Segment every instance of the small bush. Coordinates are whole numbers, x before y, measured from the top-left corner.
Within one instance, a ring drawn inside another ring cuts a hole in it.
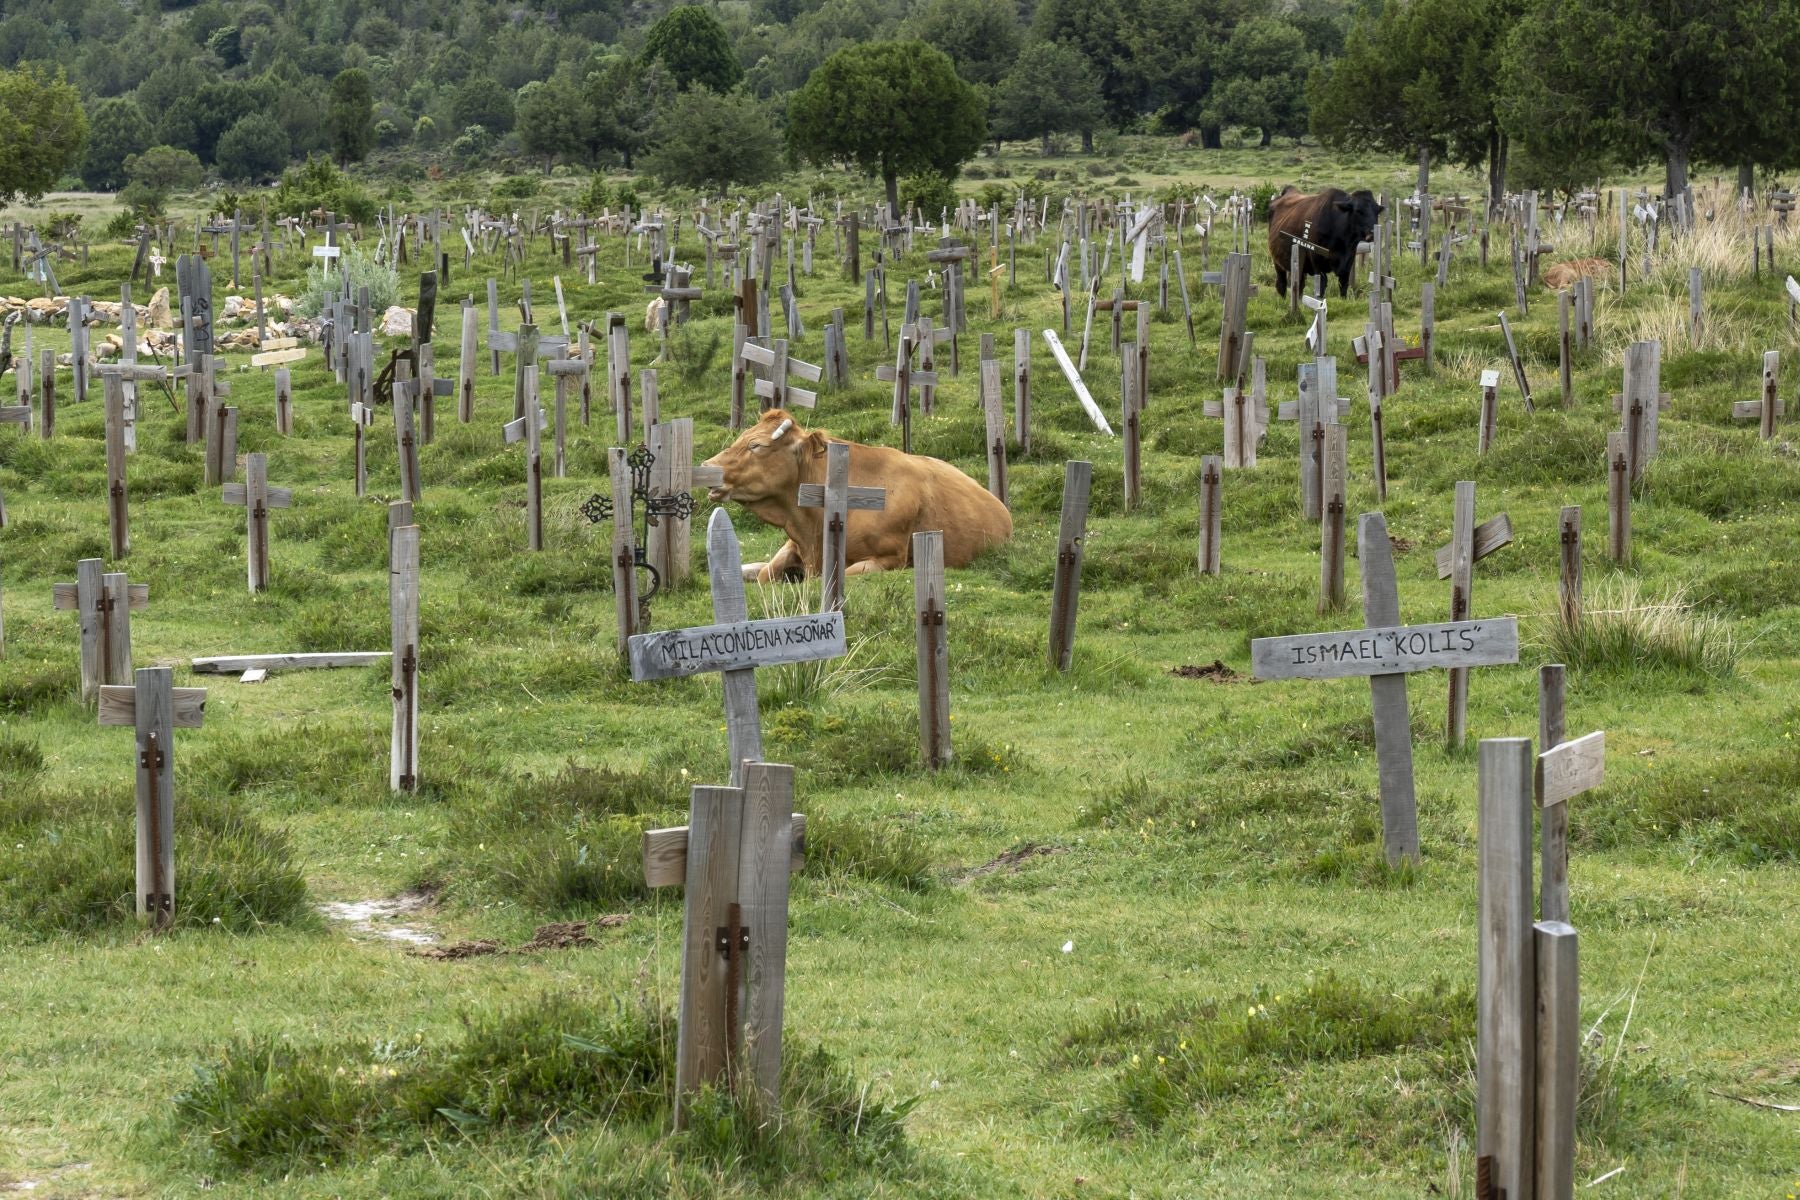
[[[347,275],[353,294],[364,287],[368,287],[370,308],[378,315],[395,302],[400,293],[397,271],[356,247],[345,249],[328,277],[323,266],[308,268],[305,286],[296,303],[297,311],[304,316],[316,316],[332,300],[340,294]]]
[[[537,196],[541,190],[541,184],[537,177],[529,175],[514,175],[501,180],[493,187],[493,194],[496,198],[511,199],[527,199]]]
[[[1732,676],[1744,651],[1721,618],[1696,615],[1682,587],[1659,599],[1645,599],[1637,579],[1623,577],[1604,583],[1586,603],[1578,620],[1571,624],[1558,615],[1549,626],[1544,646],[1552,661],[1564,662],[1571,670],[1637,675],[1647,672],[1666,672],[1685,677],[1696,686]]]

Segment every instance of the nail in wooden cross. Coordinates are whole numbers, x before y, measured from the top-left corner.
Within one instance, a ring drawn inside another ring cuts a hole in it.
[[[272,508],[286,508],[292,505],[292,490],[284,487],[271,487],[267,481],[266,455],[259,452],[246,456],[246,482],[224,484],[221,499],[226,504],[245,507],[247,512],[248,588],[253,594],[266,589],[269,584],[268,510]]]
[[[151,916],[157,926],[168,926],[174,915],[174,774],[172,758],[172,729],[197,728],[203,723],[206,688],[173,688],[170,668],[138,668],[132,685],[102,685],[97,722],[103,726],[133,725],[137,733],[136,777],[137,831],[135,900],[138,916]]]
[[[1731,417],[1738,420],[1759,419],[1761,437],[1766,440],[1774,437],[1778,418],[1786,414],[1785,400],[1779,396],[1778,388],[1779,366],[1779,351],[1766,351],[1763,358],[1762,391],[1761,400],[1733,402]],[[0,409],[0,421],[5,419],[6,409]]]
[[[1436,667],[1467,667],[1517,663],[1518,655],[1517,621],[1510,617],[1415,626],[1400,626],[1397,586],[1385,519],[1381,513],[1364,513],[1359,520],[1358,535],[1365,608],[1365,629],[1252,640],[1253,676],[1258,679],[1323,679],[1365,676],[1370,678],[1386,858],[1391,867],[1419,857],[1406,674]]]
[[[849,485],[850,445],[832,441],[827,448],[827,476],[824,484],[801,483],[798,490],[797,503],[800,507],[822,507],[824,511],[821,570],[821,609],[826,612],[843,608],[847,558],[847,520],[850,509],[877,510],[885,509],[885,488]]]
[[[104,573],[102,559],[90,558],[77,561],[77,582],[53,584],[53,608],[78,613],[81,645],[80,655],[81,695],[84,703],[94,701],[102,684],[127,685],[132,673],[129,611],[148,607],[149,584],[128,584],[126,573]]]

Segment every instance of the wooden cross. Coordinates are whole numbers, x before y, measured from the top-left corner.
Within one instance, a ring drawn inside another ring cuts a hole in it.
[[[797,503],[800,507],[821,507],[824,511],[821,569],[821,611],[833,611],[843,609],[847,566],[847,523],[849,510],[880,510],[885,508],[885,488],[849,485],[850,445],[842,442],[830,442],[827,447],[826,480],[824,484],[801,483],[798,490]]]
[[[742,356],[745,361],[767,369],[770,375],[754,379],[754,392],[765,401],[763,410],[794,407],[816,408],[817,392],[793,386],[787,382],[789,376],[805,382],[819,382],[823,375],[823,367],[789,357],[787,340],[781,339],[747,339],[742,347]]]
[[[843,614],[836,611],[754,621],[748,619],[739,543],[727,513],[715,508],[708,527],[708,554],[715,623],[711,626],[637,634],[628,640],[628,653],[633,681],[683,677],[701,672],[722,672],[733,787],[743,783],[742,764],[761,759],[761,734],[754,673],[758,667],[839,657],[846,653]]]
[[[528,367],[531,407],[535,420],[522,416],[503,426],[503,439],[508,445],[524,439],[526,443],[526,513],[529,550],[538,551],[543,549],[542,518],[542,491],[541,432],[548,422],[544,411],[537,403],[536,367]]]
[[[1731,413],[1733,419],[1759,419],[1761,436],[1765,440],[1772,439],[1776,433],[1777,419],[1785,414],[1785,400],[1779,396],[1778,388],[1779,366],[1779,351],[1766,351],[1763,358],[1762,395],[1761,400],[1733,402]],[[0,419],[5,419],[5,410],[0,408]]]
[[[100,366],[105,410],[105,449],[110,555],[114,561],[122,560],[129,550],[128,513],[125,467],[126,457],[126,400],[124,384],[128,381],[167,381],[169,371],[161,366],[121,365]]]
[[[221,499],[224,503],[247,508],[248,587],[251,594],[266,590],[269,585],[268,509],[273,508],[286,508],[292,505],[292,490],[284,487],[271,487],[267,481],[266,453],[254,452],[246,457],[246,477],[243,483],[228,483],[223,486]]]
[[[390,595],[392,723],[390,749],[390,790],[412,792],[419,787],[418,750],[419,746],[418,699],[420,567],[420,532],[418,526],[410,523],[391,528],[389,573]],[[390,513],[390,519],[410,517],[410,511],[402,514]]]
[[[136,774],[137,833],[135,901],[138,916],[150,916],[158,927],[168,926],[173,921],[175,890],[174,863],[174,774],[172,756],[173,728],[199,728],[203,722],[206,688],[172,688],[172,671],[165,667],[137,669],[133,685],[102,685],[97,722],[103,726],[134,725],[137,735]]]
[[[1596,732],[1572,741],[1564,741],[1564,691],[1565,669],[1562,664],[1549,664],[1540,669],[1540,748],[1534,774],[1534,789],[1542,825],[1540,919],[1566,921],[1570,919],[1568,887],[1568,800],[1604,783],[1604,732]]]
[[[1439,579],[1451,579],[1450,620],[1465,621],[1471,617],[1473,567],[1476,562],[1510,543],[1513,537],[1509,515],[1504,512],[1477,527],[1475,523],[1475,482],[1460,481],[1455,484],[1452,542],[1436,551],[1435,558]],[[1466,740],[1468,673],[1465,668],[1450,668],[1449,673],[1449,692],[1446,738],[1447,746],[1459,749]]]
[[[1252,640],[1253,676],[1258,679],[1370,677],[1378,764],[1385,854],[1391,868],[1419,857],[1409,712],[1406,697],[1406,674],[1436,667],[1467,667],[1516,663],[1518,658],[1517,621],[1510,617],[1419,626],[1400,626],[1397,585],[1384,515],[1366,512],[1359,519],[1358,536],[1364,596],[1365,629]]]
[[[81,696],[84,703],[95,701],[103,684],[128,684],[132,671],[129,611],[148,607],[149,584],[129,584],[125,573],[104,573],[101,558],[79,559],[76,582],[53,584],[53,608],[77,613],[79,621]]]
[[[938,382],[936,373],[915,369],[912,362],[916,347],[915,342],[916,328],[909,324],[903,327],[897,346],[896,360],[893,367],[877,367],[876,376],[879,381],[892,381],[894,387],[891,419],[900,425],[902,430],[902,449],[911,454],[911,389],[915,386],[932,386]]]
[[[568,394],[571,387],[586,387],[592,365],[586,358],[549,359],[544,366],[555,382],[553,474],[557,478],[566,477],[565,458]]]

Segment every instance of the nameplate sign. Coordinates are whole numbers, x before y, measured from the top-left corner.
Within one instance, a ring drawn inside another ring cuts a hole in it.
[[[844,618],[841,612],[821,613],[656,632],[632,636],[627,643],[633,681],[642,681],[840,657],[846,654]]]
[[[1409,673],[1436,668],[1471,667],[1511,664],[1518,662],[1517,620],[1511,617],[1425,625],[1385,627],[1257,639],[1252,641],[1252,668],[1255,679],[1338,678]]]

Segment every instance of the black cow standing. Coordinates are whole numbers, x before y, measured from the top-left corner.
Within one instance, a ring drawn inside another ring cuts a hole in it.
[[[1298,240],[1301,279],[1320,276],[1319,295],[1324,296],[1324,275],[1336,274],[1342,296],[1347,295],[1358,244],[1371,238],[1383,208],[1367,189],[1350,194],[1334,187],[1315,195],[1304,195],[1290,185],[1270,201],[1270,249],[1274,264],[1278,295],[1286,298],[1291,248]],[[1295,287],[1304,286],[1296,279]]]

